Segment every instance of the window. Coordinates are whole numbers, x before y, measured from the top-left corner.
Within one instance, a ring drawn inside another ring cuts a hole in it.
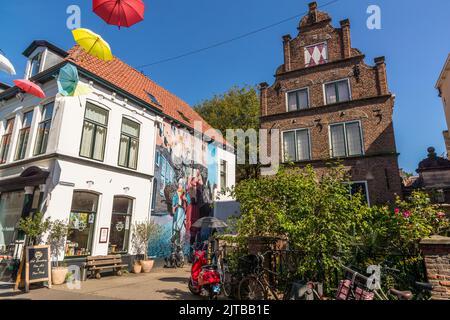
[[[86,109],[84,121],[81,145],[80,152],[80,156],[100,161],[103,162],[106,142],[108,119],[108,111],[94,105],[88,102],[86,105]]]
[[[32,120],[33,115],[33,111],[32,111],[25,113],[23,116],[22,125],[22,129],[19,131],[19,135],[17,147],[15,158],[15,160],[21,160],[25,158],[27,148],[30,135],[30,131]]]
[[[360,125],[359,121],[355,122],[352,122],[330,125],[330,131],[331,153],[332,157],[342,157],[362,155],[363,153],[363,145],[362,134]]]
[[[38,74],[40,70],[41,64],[42,53],[40,53],[36,55],[31,59],[30,65],[29,78],[34,76],[34,75]]]
[[[42,109],[42,119],[38,127],[38,131],[35,148],[34,155],[38,155],[43,154],[46,152],[48,141],[49,134],[51,126],[52,119],[54,106],[54,103],[49,103],[51,104],[44,105]]]
[[[283,146],[284,162],[295,161],[305,161],[311,159],[310,144],[309,129],[301,129],[299,130],[291,131],[283,133]]]
[[[130,232],[131,219],[133,207],[133,200],[125,197],[114,197],[110,231],[110,235],[108,251],[111,254],[123,253],[127,253],[128,249],[128,245]]]
[[[361,181],[363,182],[353,182],[349,183],[349,187],[350,189],[349,191],[351,196],[355,195],[355,194],[359,193],[361,194],[363,199],[367,204],[369,203],[368,192],[367,182],[365,181]]]
[[[66,243],[65,254],[66,257],[82,256],[87,256],[91,254],[94,232],[95,223],[98,205],[98,195],[91,193],[75,191],[73,197],[71,211],[69,221],[69,230]]]
[[[350,94],[349,82],[347,79],[343,80],[342,80],[326,84],[325,85],[325,92],[326,104],[331,104],[335,103],[348,101],[351,99]]]
[[[24,191],[18,191],[16,192],[5,192],[1,193],[0,200],[0,254],[4,253],[7,254],[8,248],[16,239],[17,235],[17,231],[16,227],[18,222],[21,217],[24,201]]]
[[[137,169],[137,164],[139,144],[140,125],[137,123],[123,117],[122,123],[120,144],[119,157],[119,166],[125,167],[133,169]]]
[[[6,121],[5,130],[5,131],[1,139],[0,150],[0,164],[2,164],[6,163],[8,157],[9,149],[10,147],[12,134],[14,126],[14,119],[10,119]]]
[[[308,89],[304,89],[288,92],[287,94],[288,108],[287,106],[288,111],[292,111],[304,109],[309,108],[309,104]]]
[[[155,160],[156,166],[157,166],[159,167],[161,163],[161,154],[158,150],[156,153],[156,162]]]
[[[227,186],[227,161],[223,160],[221,160],[220,163],[220,185],[221,189],[225,189]]]

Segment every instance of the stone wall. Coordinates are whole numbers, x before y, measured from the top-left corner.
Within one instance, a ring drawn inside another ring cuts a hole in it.
[[[420,244],[421,249],[424,256],[428,281],[433,285],[432,298],[434,300],[450,300],[450,237],[433,236],[430,238],[423,239]]]

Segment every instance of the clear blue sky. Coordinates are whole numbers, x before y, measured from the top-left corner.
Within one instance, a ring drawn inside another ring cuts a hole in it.
[[[0,7],[0,47],[15,65],[19,76],[23,76],[25,60],[21,53],[33,39],[45,39],[67,50],[74,44],[70,31],[66,27],[66,9],[71,4],[78,4],[82,10],[82,26],[99,33],[110,43],[114,54],[133,66],[147,64],[217,43],[277,22],[307,10],[307,0],[231,0],[227,1],[195,0],[146,0],[146,20],[129,29],[119,29],[107,25],[91,11],[91,0],[22,0],[8,1],[2,0]],[[445,151],[442,135],[445,125],[442,104],[434,87],[447,55],[450,51],[450,1],[446,0],[340,0],[339,2],[322,9],[330,13],[336,27],[341,19],[347,18],[351,19],[353,46],[365,52],[368,63],[372,64],[373,57],[385,55],[387,59],[390,89],[397,95],[394,119],[397,147],[400,154],[400,166],[411,172],[416,169],[418,161],[426,157],[426,147],[434,145],[440,155]],[[178,60],[145,68],[145,73],[157,82],[193,105],[216,94],[224,92],[234,85],[255,84],[265,81],[272,83],[275,70],[282,62],[282,47],[281,36],[288,33],[295,36],[299,17],[237,41]],[[369,30],[366,26],[366,9],[371,4],[380,5],[382,12],[382,30]],[[0,81],[10,83],[14,79],[1,72]],[[319,0],[319,6],[330,0]]]

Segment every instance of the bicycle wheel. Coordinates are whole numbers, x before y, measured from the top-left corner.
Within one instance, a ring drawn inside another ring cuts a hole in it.
[[[267,300],[267,292],[264,286],[259,279],[255,276],[246,276],[239,284],[238,295],[239,300]]]
[[[232,275],[228,270],[224,270],[223,273],[222,286],[223,292],[226,297],[230,297],[232,294]]]

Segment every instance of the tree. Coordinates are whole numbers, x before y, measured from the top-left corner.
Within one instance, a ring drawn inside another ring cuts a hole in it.
[[[23,218],[20,219],[18,225],[18,229],[22,231],[27,237],[27,243],[30,245],[37,245],[41,243],[44,235],[51,227],[52,223],[49,218],[44,219],[44,214],[39,212],[34,215],[29,217]]]
[[[259,114],[260,106],[256,88],[249,86],[240,87],[236,86],[225,93],[220,95],[216,95],[212,98],[204,101],[193,108],[214,128],[221,131],[222,135],[226,138],[226,129],[241,129],[245,132],[249,129],[259,130]],[[236,170],[236,180],[238,181],[250,178],[254,178],[259,176],[259,165],[249,164],[248,157],[250,147],[258,147],[256,146],[250,146],[248,140],[245,145],[246,151],[246,164],[238,164]],[[236,142],[228,141],[236,147]]]

